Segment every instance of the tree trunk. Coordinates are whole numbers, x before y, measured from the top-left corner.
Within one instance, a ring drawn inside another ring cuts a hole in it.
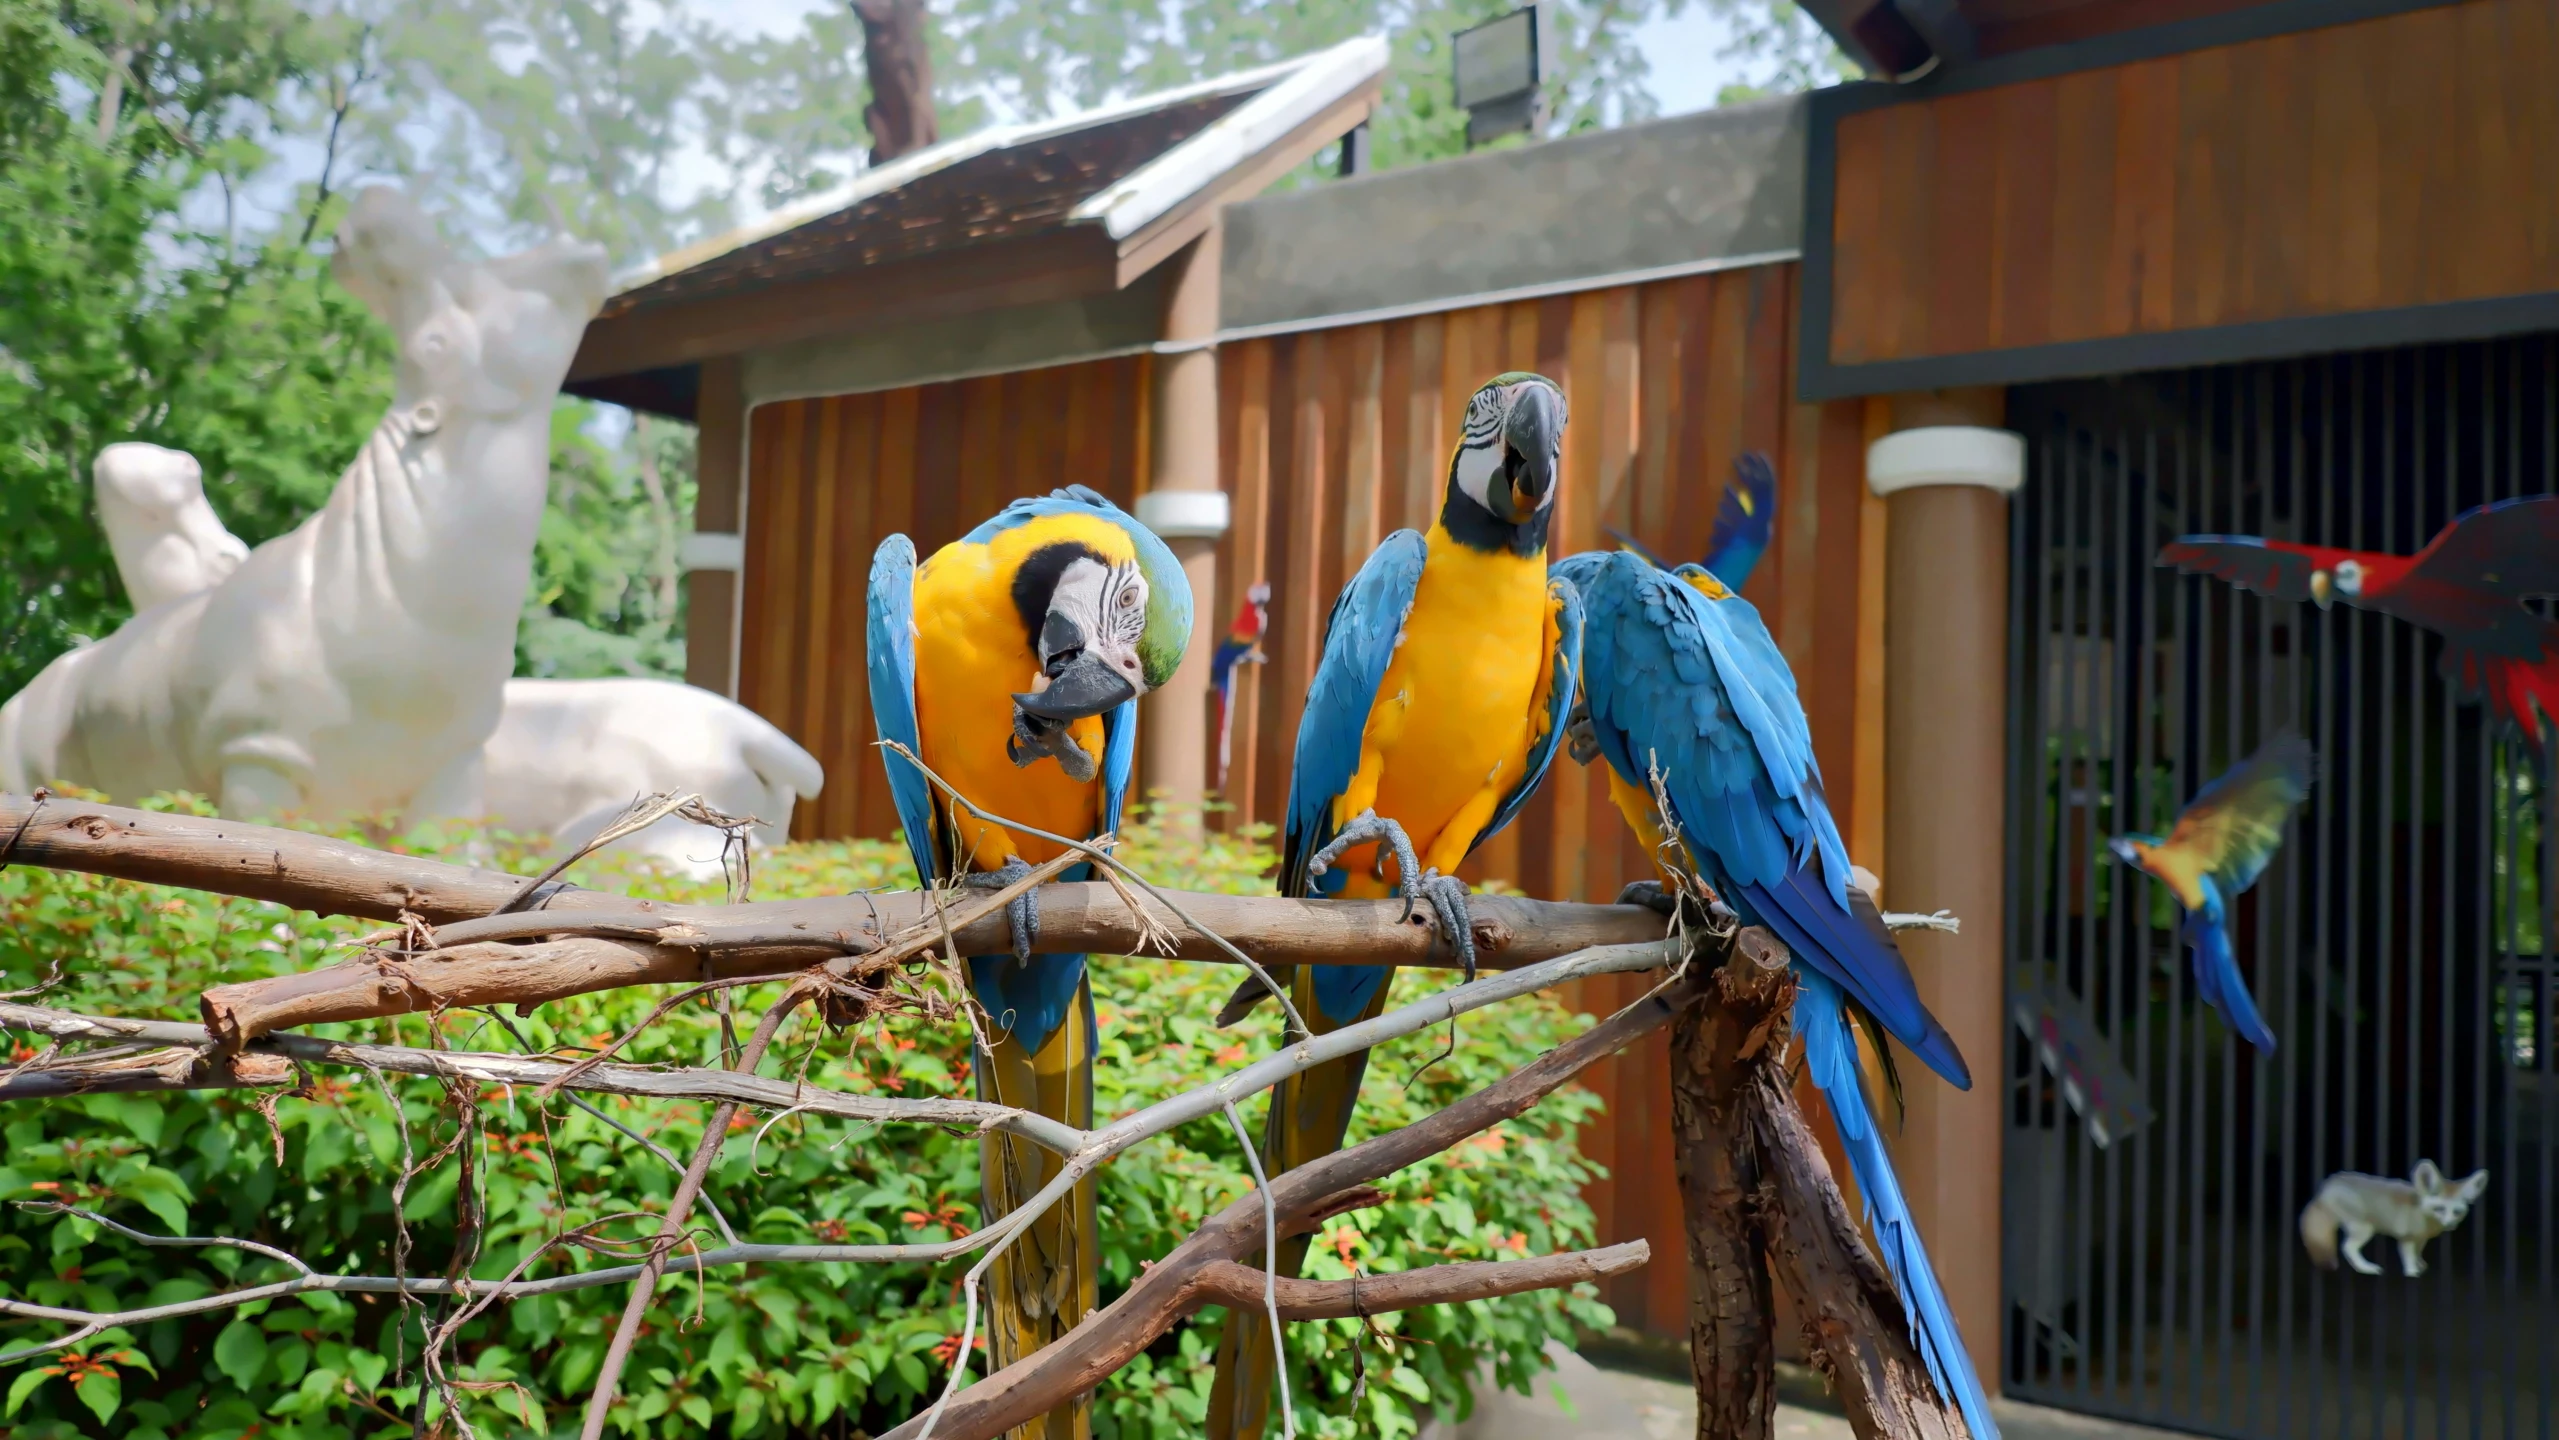
[[[1768,1197],[1768,1233],[1779,1276],[1799,1304],[1808,1352],[1840,1397],[1857,1440],[1963,1440],[1969,1433],[1958,1412],[1937,1393],[1923,1360],[1910,1341],[1905,1313],[1892,1279],[1868,1249],[1789,1090],[1772,1067],[1751,1076],[1739,1107],[1761,1161]]]
[[[1808,1351],[1839,1394],[1857,1440],[1960,1440],[1968,1434],[1960,1417],[1936,1391],[1912,1342],[1897,1291],[1855,1224],[1794,1098],[1783,1064],[1795,991],[1783,946],[1752,928],[1737,937],[1736,949],[1757,965],[1729,964],[1717,973],[1710,1003],[1683,1011],[1673,1022],[1671,1075],[1675,1150],[1691,1271],[1691,1363],[1699,1403],[1698,1440],[1769,1440],[1775,1413],[1772,1268],[1803,1314]]]
[[[866,71],[872,98],[863,115],[873,141],[869,161],[876,166],[937,142],[938,128],[933,102],[926,0],[853,0],[852,8],[864,27]]]
[[[1672,1024],[1671,1074],[1676,1172],[1684,1208],[1690,1273],[1690,1350],[1698,1403],[1697,1440],[1768,1440],[1774,1419],[1773,1300],[1762,1211],[1760,1166],[1751,1127],[1740,1109],[1750,1082],[1784,1040],[1785,1005],[1794,992],[1777,949],[1774,970],[1762,970],[1746,983],[1731,983],[1728,969],[1717,1002],[1685,1010]],[[1746,946],[1765,937],[1753,929],[1740,937]]]

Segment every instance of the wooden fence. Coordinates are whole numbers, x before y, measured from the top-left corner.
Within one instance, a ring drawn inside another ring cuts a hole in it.
[[[1702,556],[1736,455],[1763,450],[1780,471],[1778,538],[1743,592],[1761,608],[1798,676],[1832,804],[1860,861],[1881,871],[1881,507],[1862,490],[1866,413],[1859,401],[1812,407],[1792,402],[1796,267],[1775,265],[1228,344],[1220,356],[1221,467],[1236,519],[1220,555],[1218,596],[1202,608],[1200,644],[1221,636],[1245,586],[1262,578],[1275,590],[1267,664],[1242,676],[1228,794],[1241,818],[1275,822],[1285,796],[1289,752],[1333,595],[1387,531],[1432,523],[1462,406],[1479,383],[1504,369],[1534,369],[1563,384],[1570,404],[1556,553],[1596,548],[1612,525],[1670,557]],[[794,818],[796,836],[889,835],[895,825],[872,740],[861,651],[864,577],[877,540],[902,529],[928,554],[1013,497],[1080,480],[1126,504],[1146,473],[1148,359],[1105,360],[917,388],[760,406],[752,415],[741,699],[803,742],[828,768],[826,792]],[[1685,1332],[1686,1268],[1670,1148],[1665,1042],[1659,1036],[1585,1076],[1610,1107],[1584,1146],[1611,1174],[1592,1194],[1606,1240],[1650,1239],[1657,1262],[1612,1284],[1609,1299],[1625,1323],[1667,1335]],[[1488,844],[1466,871],[1543,897],[1603,899],[1650,870],[1592,774],[1564,762],[1514,827]],[[1635,980],[1592,982],[1572,1003],[1601,1014],[1635,995]]]

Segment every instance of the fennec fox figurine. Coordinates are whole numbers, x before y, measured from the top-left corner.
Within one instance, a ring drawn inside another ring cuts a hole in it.
[[[2341,1253],[2352,1269],[2364,1274],[2382,1274],[2382,1268],[2365,1257],[2361,1247],[2378,1234],[2396,1240],[2404,1276],[2415,1277],[2426,1270],[2421,1254],[2425,1242],[2458,1226],[2485,1189],[2489,1173],[2483,1169],[2456,1183],[2449,1183],[2431,1160],[2419,1160],[2407,1182],[2350,1171],[2330,1175],[2300,1217],[2300,1233],[2311,1259],[2324,1268],[2335,1269]]]

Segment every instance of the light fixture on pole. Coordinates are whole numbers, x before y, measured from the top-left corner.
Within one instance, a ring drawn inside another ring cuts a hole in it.
[[[1542,134],[1548,115],[1543,83],[1553,74],[1558,16],[1550,0],[1541,0],[1462,31],[1453,36],[1455,100],[1468,114],[1466,141],[1469,149],[1512,133]]]

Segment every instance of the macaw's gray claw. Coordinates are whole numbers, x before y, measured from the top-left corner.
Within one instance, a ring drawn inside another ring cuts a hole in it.
[[[1039,929],[1035,887],[1015,897],[1006,906],[1011,933],[1012,953],[1019,959],[1027,960],[1033,953]],[[987,890],[1001,890],[1028,875],[1032,869],[1019,855],[1008,857],[1003,866],[993,872],[974,872],[964,877],[961,883],[968,888]]]
[[[1321,877],[1348,850],[1362,844],[1381,841],[1395,857],[1399,876],[1410,877],[1424,874],[1414,847],[1402,827],[1396,821],[1380,817],[1373,809],[1364,810],[1350,821],[1321,849],[1309,860],[1309,877]],[[1410,887],[1406,887],[1404,918],[1408,920],[1413,916],[1415,897]]]
[[[1579,699],[1569,714],[1566,727],[1566,740],[1568,756],[1577,764],[1586,766],[1599,756],[1600,748],[1587,699]]]
[[[1477,976],[1478,954],[1474,941],[1466,884],[1455,877],[1429,870],[1422,872],[1420,884],[1407,890],[1417,889],[1431,907],[1461,964],[1465,981],[1471,982]]]
[[[1678,898],[1658,881],[1646,879],[1627,883],[1618,894],[1615,903],[1623,905],[1641,905],[1667,918],[1676,914]]]

